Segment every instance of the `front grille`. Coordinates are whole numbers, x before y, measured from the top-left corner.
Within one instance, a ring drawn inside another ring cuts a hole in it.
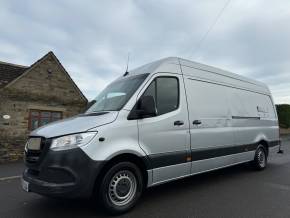
[[[42,137],[30,137],[27,143],[28,145],[30,141],[36,141],[36,139],[40,139],[40,145],[39,147],[35,146],[35,142],[33,145],[34,149],[30,149],[31,146],[27,145],[25,151],[25,159],[26,163],[31,164],[33,164],[38,163],[43,154],[44,153],[47,142],[47,139],[46,139]],[[34,148],[37,147],[37,149]]]

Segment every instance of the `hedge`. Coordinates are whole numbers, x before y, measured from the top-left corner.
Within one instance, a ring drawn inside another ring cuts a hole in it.
[[[286,104],[278,104],[280,105],[276,105],[276,107],[278,115],[279,123],[280,127],[285,128],[290,128],[290,105]]]

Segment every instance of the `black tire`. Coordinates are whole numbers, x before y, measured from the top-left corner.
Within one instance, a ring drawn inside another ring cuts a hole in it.
[[[140,170],[134,163],[128,162],[120,162],[110,168],[105,174],[101,182],[99,187],[98,194],[99,201],[107,212],[113,215],[121,214],[126,212],[133,208],[142,194],[143,188],[143,181],[142,174]],[[127,196],[127,200],[120,199],[126,197]]]
[[[257,170],[264,170],[267,166],[267,153],[265,147],[263,145],[259,145],[257,149],[256,150],[254,159],[251,163],[254,169]]]

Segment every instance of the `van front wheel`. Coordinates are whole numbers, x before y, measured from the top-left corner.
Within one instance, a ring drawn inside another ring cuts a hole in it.
[[[143,182],[142,175],[139,168],[134,164],[130,162],[120,162],[109,169],[105,174],[101,183],[99,193],[100,200],[104,207],[109,213],[114,214],[120,214],[126,212],[132,208],[136,204],[142,193],[143,187]]]
[[[252,162],[253,167],[257,170],[262,170],[266,168],[267,164],[267,154],[265,150],[264,146],[260,145],[256,150],[255,155],[255,157],[253,161]]]

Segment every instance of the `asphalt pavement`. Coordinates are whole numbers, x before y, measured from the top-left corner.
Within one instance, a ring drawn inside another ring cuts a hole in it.
[[[281,217],[290,218],[290,137],[283,140],[283,144],[284,154],[276,154],[269,159],[268,166],[266,170],[258,172],[253,170],[248,166],[244,164],[212,172],[199,175],[151,188],[147,191],[133,210],[121,217],[135,217],[140,218],[147,217],[192,217],[196,218],[203,217],[220,217],[224,218],[229,217],[277,218]],[[1,165],[0,166],[0,218],[42,218],[49,217],[53,218],[62,217],[80,217],[84,218],[89,217],[106,217],[106,214],[93,202],[81,200],[69,200],[51,199],[31,193],[25,193],[20,186],[20,179],[16,177],[23,169],[23,164],[20,162],[16,163]],[[13,177],[11,179],[1,180],[1,178]]]

